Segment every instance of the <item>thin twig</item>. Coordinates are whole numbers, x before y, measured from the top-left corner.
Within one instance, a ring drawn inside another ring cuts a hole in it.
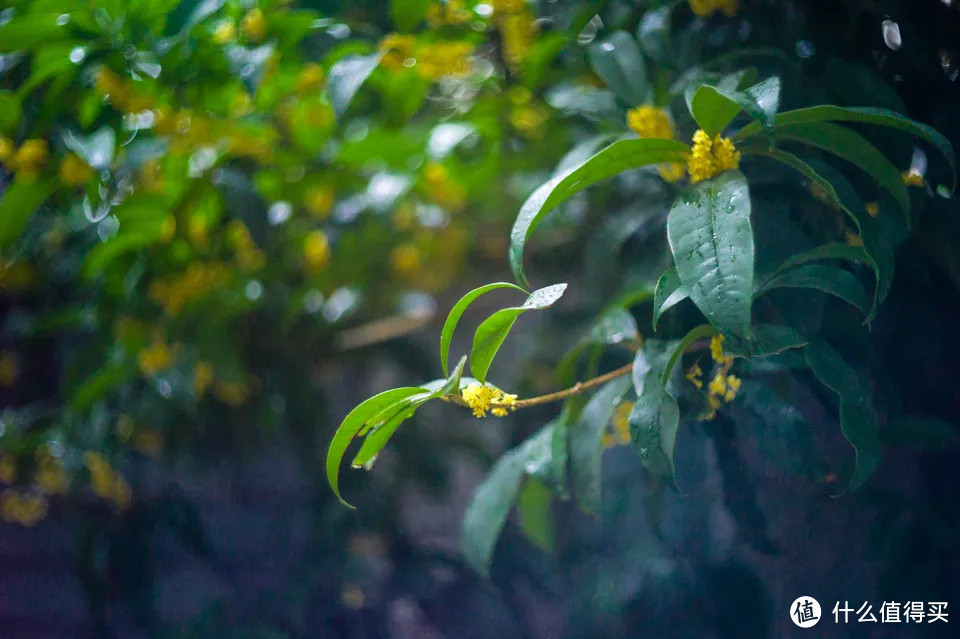
[[[527,399],[517,400],[512,404],[492,402],[491,406],[495,408],[523,408],[562,400],[580,394],[614,379],[631,373],[633,367],[631,363],[602,375],[583,382],[579,382],[567,389]]]

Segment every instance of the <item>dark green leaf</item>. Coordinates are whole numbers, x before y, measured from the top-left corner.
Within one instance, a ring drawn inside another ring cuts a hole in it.
[[[644,60],[637,44],[626,31],[616,31],[607,40],[590,45],[588,52],[589,60],[593,70],[621,100],[630,105],[639,105],[645,101],[647,92],[646,71]]]
[[[433,0],[390,0],[391,17],[398,31],[403,32],[408,32],[412,30],[422,22],[426,16],[428,10],[433,2]]]
[[[840,243],[828,243],[793,256],[786,260],[777,267],[773,274],[781,272],[808,262],[831,259],[849,260],[859,262],[870,263],[870,258],[861,246],[852,246]]]
[[[691,99],[690,110],[699,127],[711,137],[722,132],[739,113],[742,108],[738,102],[714,87],[709,85],[702,85],[696,91]]]
[[[807,363],[816,377],[838,395],[840,403],[840,424],[845,437],[855,450],[855,459],[854,468],[846,491],[854,490],[862,485],[880,463],[881,455],[877,418],[871,405],[868,391],[863,386],[857,374],[832,347],[819,339],[810,343],[804,350]]]
[[[797,141],[823,150],[847,161],[863,170],[876,180],[894,199],[904,211],[910,211],[910,200],[899,169],[890,162],[880,151],[861,135],[845,127],[827,122],[812,122],[800,124],[787,125],[777,124],[776,133],[778,139]]]
[[[761,358],[779,354],[786,350],[802,347],[808,343],[806,338],[793,328],[785,325],[767,324],[760,324],[753,327],[751,338],[747,343],[748,347],[743,348],[733,343],[724,345],[724,349],[727,354],[753,358]]]
[[[552,551],[554,547],[556,534],[554,521],[550,507],[552,499],[552,494],[542,482],[533,477],[529,477],[524,483],[517,500],[517,509],[519,517],[519,524],[522,532],[535,545],[548,552]]]
[[[58,21],[60,15],[59,11],[49,13],[38,13],[15,17],[0,28],[0,53],[33,49],[41,45],[45,45],[67,34],[67,30]]]
[[[754,272],[754,250],[753,233],[750,222],[750,203],[749,190],[744,176],[739,171],[729,171],[719,176],[695,185],[691,193],[682,195],[674,204],[668,216],[668,237],[680,280],[692,299],[711,323],[721,331],[740,336],[746,335],[749,331]]]
[[[663,313],[684,299],[690,296],[681,283],[674,264],[662,274],[657,283],[654,293],[652,327],[656,332],[658,322]]]
[[[676,364],[682,356],[688,346],[698,339],[711,338],[718,334],[717,330],[711,325],[705,324],[696,327],[692,329],[684,336],[673,350],[661,375],[660,384],[665,387],[670,376]]]
[[[865,315],[870,314],[871,300],[858,279],[847,271],[837,267],[824,265],[807,264],[783,271],[764,281],[757,291],[757,296],[776,288],[808,288],[820,290],[840,298],[855,306]]]
[[[960,449],[960,428],[955,424],[941,419],[912,416],[902,416],[888,420],[881,432],[884,444],[897,447],[905,447],[926,452],[936,452]]]
[[[574,194],[592,185],[629,169],[669,162],[684,162],[689,148],[684,144],[673,140],[649,138],[645,139],[627,138],[613,143],[568,172],[552,179],[537,189],[522,206],[511,232],[511,243],[509,255],[512,270],[517,281],[523,285],[527,283],[522,267],[523,252],[527,240],[548,212]]]
[[[588,401],[570,435],[570,456],[572,476],[577,496],[583,510],[589,513],[598,513],[601,502],[601,480],[602,438],[605,428],[612,418],[620,399],[629,388],[630,380],[627,376],[608,382]]]
[[[5,248],[11,245],[22,233],[32,215],[54,191],[56,184],[55,180],[29,179],[17,178],[0,193],[0,236],[0,248]]]
[[[914,121],[898,113],[884,109],[872,108],[850,108],[831,105],[820,105],[779,113],[776,118],[776,126],[822,121],[847,121],[868,123],[895,128],[919,137],[935,147],[947,160],[951,168],[954,189],[956,184],[956,162],[954,152],[950,141],[934,128]],[[742,140],[761,131],[761,126],[756,123],[750,123],[734,135],[734,140]]]

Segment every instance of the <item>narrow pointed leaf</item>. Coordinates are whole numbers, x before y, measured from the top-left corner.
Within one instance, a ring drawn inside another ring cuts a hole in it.
[[[524,247],[529,237],[548,212],[573,195],[596,183],[607,179],[627,170],[663,163],[685,161],[689,146],[674,140],[649,138],[643,139],[627,138],[615,142],[568,171],[553,178],[538,188],[523,204],[512,229],[509,258],[515,279],[522,285],[528,284],[522,266]]]
[[[469,361],[471,371],[481,384],[485,382],[487,372],[496,354],[518,317],[523,313],[529,310],[539,310],[549,307],[562,296],[566,288],[567,284],[557,284],[533,291],[522,306],[503,309],[493,314],[479,326],[475,334]]]
[[[754,250],[753,233],[750,222],[750,203],[749,190],[744,176],[739,171],[728,171],[715,178],[695,185],[691,193],[681,196],[674,204],[668,216],[668,237],[679,278],[695,303],[711,323],[721,331],[740,336],[748,334],[754,274]]]
[[[442,328],[440,342],[440,359],[444,375],[448,375],[448,366],[449,350],[453,335],[460,319],[469,306],[478,298],[489,291],[505,288],[509,288],[526,293],[523,289],[511,283],[503,282],[498,282],[476,288],[464,295],[451,309]]]
[[[588,50],[588,57],[592,69],[620,99],[630,105],[637,105],[644,102],[647,94],[646,71],[645,64],[637,42],[626,31],[617,31],[604,41],[591,44]]]
[[[855,108],[830,105],[821,105],[779,113],[776,117],[775,123],[777,128],[781,126],[811,122],[824,121],[868,123],[897,129],[918,137],[935,147],[945,158],[950,165],[952,178],[953,190],[956,185],[956,161],[954,151],[950,141],[934,128],[910,119],[898,113],[885,109],[861,107]],[[756,123],[751,123],[741,129],[734,137],[735,141],[745,139],[762,131],[762,127]]]
[[[833,266],[810,264],[806,264],[784,271],[765,281],[758,291],[758,296],[775,288],[807,288],[820,290],[844,300],[853,305],[865,315],[870,313],[871,301],[867,293],[858,279],[847,271]]]
[[[570,456],[572,476],[577,496],[583,510],[589,513],[598,513],[601,502],[601,479],[602,439],[605,428],[612,418],[620,399],[630,386],[630,378],[622,377],[607,383],[587,402],[576,425],[572,430],[570,437]]]
[[[698,339],[702,339],[714,336],[718,334],[716,328],[708,324],[704,324],[691,329],[680,341],[671,354],[661,375],[661,385],[665,387],[672,371],[688,346]]]
[[[741,105],[731,97],[715,87],[708,85],[702,85],[694,93],[690,103],[690,110],[700,129],[712,137],[722,132],[739,113],[742,109]]]
[[[353,409],[344,419],[338,428],[328,449],[326,461],[326,472],[328,481],[337,497],[343,505],[354,508],[341,497],[339,489],[339,468],[345,452],[356,435],[369,421],[390,407],[412,396],[426,391],[420,387],[404,387],[386,391],[368,399]]]
[[[778,139],[796,141],[826,151],[851,163],[870,175],[875,180],[889,193],[903,210],[909,212],[910,208],[910,200],[899,169],[894,165],[872,144],[863,136],[845,127],[827,122],[813,122],[800,124],[778,126],[776,133]]]
[[[4,248],[12,244],[22,233],[32,215],[53,192],[56,186],[56,182],[52,180],[26,180],[17,178],[0,193],[0,248]]]
[[[788,258],[775,269],[774,274],[787,270],[800,265],[815,261],[834,259],[847,260],[859,262],[870,263],[870,258],[861,246],[852,246],[841,243],[828,243]]]
[[[683,286],[677,273],[675,265],[667,269],[658,280],[654,292],[652,326],[655,332],[661,315],[690,295]]]
[[[880,463],[881,455],[877,418],[871,405],[869,394],[856,373],[833,348],[821,340],[817,340],[810,343],[804,350],[808,366],[819,380],[838,395],[840,404],[840,423],[842,432],[855,451],[855,464],[847,487],[844,492],[851,491],[861,486]]]

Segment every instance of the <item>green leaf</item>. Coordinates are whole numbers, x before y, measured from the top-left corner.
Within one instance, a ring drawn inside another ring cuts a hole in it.
[[[744,337],[749,331],[754,274],[754,250],[753,233],[750,222],[750,198],[746,178],[738,171],[728,171],[715,178],[699,183],[675,202],[668,215],[667,232],[679,278],[695,303],[711,323],[721,331]]]
[[[434,0],[390,0],[390,10],[392,20],[398,31],[403,32],[410,32],[422,22],[425,18],[428,10]]]
[[[647,94],[646,71],[644,60],[636,41],[625,31],[616,31],[605,41],[591,44],[588,50],[589,63],[594,71],[620,99],[630,105],[638,105],[644,102]]]
[[[349,56],[335,63],[331,68],[328,75],[327,86],[328,94],[336,115],[339,118],[344,114],[359,89],[373,71],[379,65],[382,55],[378,53],[365,56]]]
[[[512,505],[517,498],[524,475],[535,473],[538,469],[550,466],[551,460],[552,426],[546,426],[517,447],[504,454],[479,486],[465,512],[461,529],[461,546],[467,563],[481,575],[487,576],[497,540],[505,524]]]
[[[663,313],[690,296],[682,284],[675,265],[671,265],[659,278],[654,291],[652,327],[656,332],[658,322]]]
[[[0,248],[7,248],[21,235],[31,216],[53,192],[56,186],[56,181],[52,180],[32,179],[28,180],[17,177],[0,195]]]
[[[668,393],[664,384],[664,375],[668,362],[676,352],[678,345],[676,341],[648,340],[635,357],[632,377],[637,398],[629,417],[632,438],[645,468],[654,474],[674,476],[673,453],[679,421],[679,409],[675,400]]]
[[[637,28],[637,39],[645,54],[650,58],[658,62],[664,61],[669,54],[670,34],[670,15],[673,5],[667,5],[654,10],[645,11]]]
[[[660,383],[664,388],[676,364],[682,356],[688,346],[698,339],[711,338],[718,334],[716,328],[709,324],[704,324],[691,329],[680,341],[671,354],[662,373]]]
[[[867,322],[871,321],[880,302],[885,298],[890,286],[893,272],[892,249],[886,246],[884,239],[877,234],[877,228],[867,220],[868,216],[858,211],[863,211],[863,203],[849,184],[839,173],[822,164],[818,165],[816,169],[793,154],[775,149],[750,149],[747,153],[762,155],[780,162],[792,168],[808,179],[825,194],[830,201],[846,213],[857,226],[863,241],[863,249],[876,278],[876,284],[871,309],[867,316]],[[830,179],[821,174],[827,171]]]
[[[740,104],[730,96],[709,85],[701,85],[693,95],[690,105],[690,110],[699,127],[711,137],[722,132],[739,113],[742,108]]]
[[[570,437],[570,456],[572,476],[578,499],[584,511],[590,513],[598,513],[601,503],[601,483],[602,438],[605,428],[612,418],[620,400],[629,387],[631,380],[627,377],[622,377],[611,381],[601,388],[586,404]]]
[[[414,395],[424,393],[426,389],[419,387],[404,387],[386,391],[368,399],[353,409],[344,419],[338,428],[328,449],[326,461],[326,471],[328,482],[339,500],[346,506],[354,508],[344,500],[340,494],[338,481],[340,464],[347,449],[357,433],[367,425],[369,421],[382,413],[387,409]]]
[[[746,349],[734,343],[725,344],[724,349],[726,353],[730,355],[754,358],[761,358],[779,354],[786,350],[805,346],[809,341],[796,330],[789,326],[773,324],[760,324],[753,327],[752,333]]]
[[[533,544],[548,552],[552,551],[555,545],[555,525],[551,510],[552,494],[544,483],[530,476],[524,483],[520,491],[517,501],[517,507],[520,529]]]
[[[838,395],[840,403],[840,421],[842,432],[855,451],[854,469],[845,492],[853,490],[862,485],[879,464],[881,457],[881,448],[879,439],[877,418],[871,405],[869,393],[863,386],[857,374],[841,357],[833,348],[821,340],[811,341],[804,351],[808,366],[819,380]]]
[[[357,454],[351,462],[351,467],[357,469],[362,468],[366,470],[370,470],[381,452],[402,422],[413,416],[417,408],[424,403],[425,399],[408,399],[400,402],[401,408],[391,415],[380,425],[367,434]]]
[[[862,247],[849,245],[841,243],[828,243],[790,257],[776,268],[772,275],[809,262],[831,259],[850,260],[870,264],[871,260]]]
[[[822,121],[846,121],[868,123],[894,128],[911,134],[924,140],[936,148],[945,158],[950,165],[953,178],[953,190],[956,185],[956,161],[954,152],[950,141],[934,128],[917,122],[893,111],[876,108],[851,108],[832,105],[821,105],[779,113],[776,118],[776,126]],[[758,123],[750,123],[735,134],[734,140],[743,140],[762,131]]]
[[[843,159],[858,167],[872,177],[890,194],[903,210],[909,212],[910,208],[910,200],[899,169],[895,166],[872,144],[863,136],[845,127],[827,122],[813,122],[793,125],[778,125],[776,131],[777,139],[797,141],[825,151]]]
[[[529,310],[541,310],[550,306],[562,296],[567,286],[566,284],[556,284],[533,291],[522,306],[502,309],[493,314],[479,326],[475,334],[469,361],[471,371],[481,384],[485,382],[486,374],[496,354],[519,315]]]
[[[628,138],[613,143],[566,173],[557,176],[539,187],[523,204],[511,232],[510,261],[515,278],[522,285],[528,285],[522,266],[523,251],[527,240],[548,212],[573,195],[594,184],[627,170],[668,162],[684,162],[689,148],[686,144],[672,140],[649,138],[644,139]]]
[[[6,90],[0,90],[0,132],[9,134],[20,120],[22,113],[21,102],[13,92]]]
[[[69,130],[63,134],[63,141],[66,146],[93,168],[100,170],[108,168],[114,157],[115,149],[115,134],[112,127],[105,126],[89,136],[81,136]]]
[[[870,314],[871,300],[858,279],[854,275],[843,269],[834,266],[807,264],[783,271],[765,281],[758,287],[757,296],[761,295],[775,288],[807,288],[820,290],[844,300],[858,308],[865,315]]]
[[[68,33],[64,26],[58,23],[60,12],[53,12],[49,13],[37,13],[16,17],[0,27],[0,53],[7,53],[20,50],[29,50],[41,45],[46,45]]]
[[[470,305],[483,294],[496,289],[509,288],[526,293],[523,289],[511,283],[503,282],[498,282],[476,288],[464,295],[452,308],[448,315],[442,328],[440,342],[440,360],[444,375],[448,375],[448,366],[449,350],[453,335],[460,319]]]

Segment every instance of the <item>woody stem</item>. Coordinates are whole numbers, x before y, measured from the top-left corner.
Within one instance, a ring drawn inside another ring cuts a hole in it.
[[[631,363],[599,376],[583,382],[579,382],[567,389],[535,397],[518,400],[511,404],[492,403],[492,407],[515,408],[523,408],[562,400],[585,392],[591,389],[604,384],[609,381],[631,373],[633,367]]]

